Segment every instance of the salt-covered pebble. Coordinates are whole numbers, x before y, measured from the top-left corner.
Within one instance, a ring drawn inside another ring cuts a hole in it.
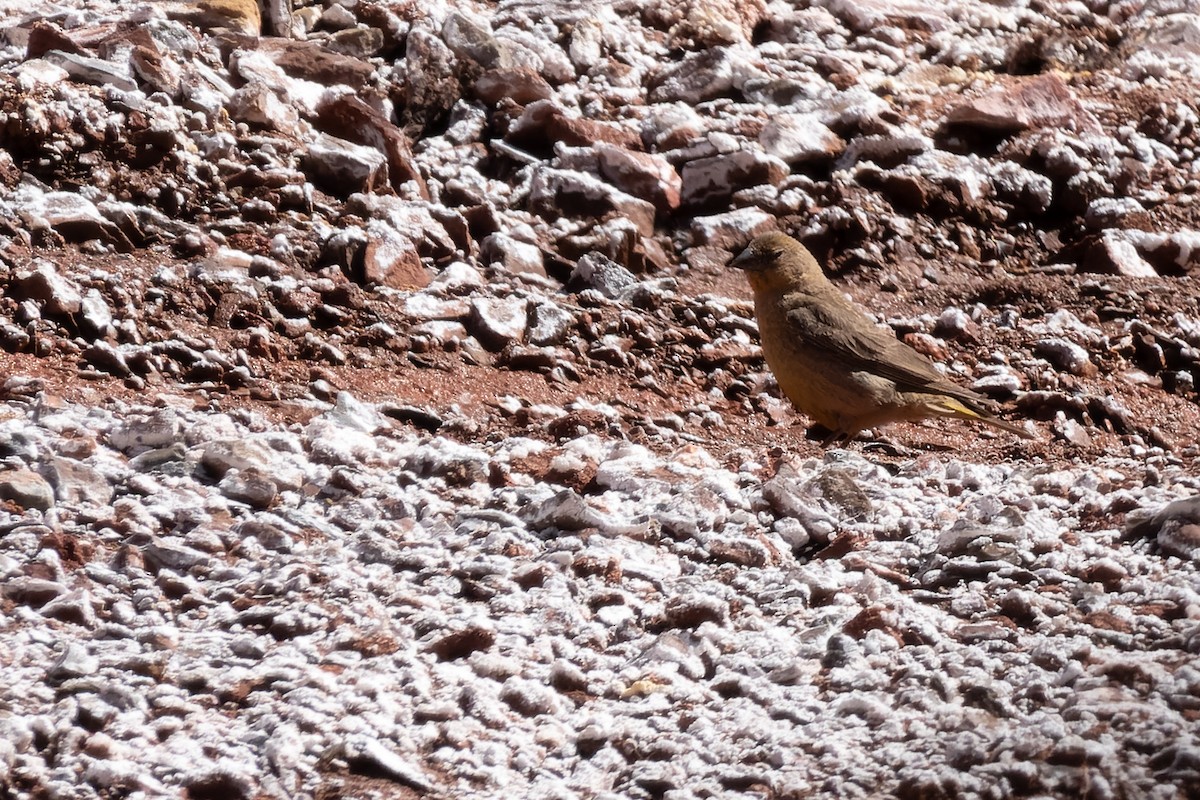
[[[22,507],[44,510],[48,509],[53,505],[55,500],[53,487],[44,477],[29,469],[20,468],[0,471],[0,500],[10,501]]]
[[[1050,362],[1056,369],[1076,375],[1093,374],[1096,370],[1085,348],[1069,340],[1062,338],[1051,338],[1038,341],[1034,346],[1034,353]]]
[[[507,298],[481,298],[471,302],[471,313],[468,323],[468,331],[489,349],[500,350],[511,343],[524,339],[528,320],[527,303],[523,298],[509,297]]]

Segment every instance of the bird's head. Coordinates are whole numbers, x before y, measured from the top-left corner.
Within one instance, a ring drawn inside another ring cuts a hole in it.
[[[774,288],[798,288],[808,282],[825,280],[823,272],[809,251],[800,243],[782,232],[774,231],[757,236],[742,252],[729,262],[729,266],[745,271],[752,286],[756,291]]]

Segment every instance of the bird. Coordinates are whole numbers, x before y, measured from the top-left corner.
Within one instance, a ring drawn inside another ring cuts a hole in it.
[[[759,235],[728,264],[745,272],[753,292],[755,313],[765,359],[783,394],[802,412],[831,432],[824,445],[853,440],[860,432],[894,422],[943,417],[978,422],[1028,438],[1037,438],[1024,428],[994,416],[995,404],[981,395],[946,378],[929,359],[871,320],[828,279],[818,262],[800,242],[782,232],[774,231]]]

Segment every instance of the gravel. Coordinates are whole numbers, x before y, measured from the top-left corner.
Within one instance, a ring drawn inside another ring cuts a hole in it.
[[[642,4],[298,3],[223,1],[148,7],[103,0],[46,5],[0,2],[0,580],[0,796],[18,798],[400,798],[1005,797],[1174,798],[1200,795],[1200,449],[1200,310],[1196,298],[1197,17],[1179,3],[791,2],[752,0]],[[962,428],[897,427],[898,438],[823,450],[804,438],[764,366],[743,288],[722,266],[751,237],[778,225],[804,240],[871,311],[963,382],[1013,405],[1045,438],[1029,445]]]
[[[1067,470],[921,456],[894,474],[861,455],[838,449],[817,460],[785,457],[771,477],[753,460],[729,471],[696,444],[665,453],[588,434],[555,445],[522,436],[475,444],[413,430],[344,395],[304,426],[270,424],[253,416],[126,405],[41,411],[33,404],[8,403],[5,449],[26,466],[0,474],[9,505],[0,545],[5,665],[3,778],[13,795],[101,796],[116,791],[157,795],[216,782],[231,794],[280,796],[351,790],[352,775],[445,796],[697,793],[917,793],[936,791],[992,796],[998,786],[1066,796],[1107,785],[1112,796],[1168,797],[1197,780],[1196,696],[1196,508],[1200,480],[1166,456],[1117,457]],[[526,470],[531,456],[559,460],[562,473],[594,464],[596,488],[584,494]],[[67,489],[72,468],[110,488],[112,501]],[[56,494],[21,510],[16,488],[28,481]],[[174,460],[137,459],[173,443],[182,445]],[[1130,511],[1128,533],[1104,523],[1117,511]],[[1152,485],[1129,477],[1153,469]]]

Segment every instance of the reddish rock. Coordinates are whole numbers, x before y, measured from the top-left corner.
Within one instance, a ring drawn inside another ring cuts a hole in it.
[[[18,300],[33,300],[41,306],[45,313],[54,316],[73,316],[79,314],[83,306],[83,296],[77,283],[69,277],[62,275],[50,262],[42,262],[30,271],[17,276],[11,295]]]
[[[600,217],[615,213],[628,219],[634,224],[641,235],[650,236],[654,231],[655,209],[651,203],[627,194],[589,174],[546,168],[541,168],[534,174],[530,192],[530,203],[532,210],[547,217],[577,214]]]
[[[541,248],[534,244],[521,241],[502,233],[494,233],[482,241],[480,248],[480,254],[482,259],[510,273],[536,274],[545,277],[547,273],[544,264],[544,256]]]
[[[84,54],[84,50],[77,45],[74,40],[56,26],[47,22],[39,20],[30,28],[26,49],[26,59],[40,58],[49,51],[56,50],[78,54]]]
[[[1160,275],[1182,275],[1195,273],[1200,262],[1200,233],[1193,230],[1184,230],[1171,233],[1131,231],[1127,234],[1141,253]]]
[[[375,69],[369,62],[349,56],[334,53],[315,42],[280,39],[263,39],[262,50],[291,77],[304,79],[325,85],[342,84],[359,90],[372,78]]]
[[[988,94],[957,106],[950,111],[945,121],[948,125],[1002,132],[1015,132],[1033,128],[1056,127],[1079,132],[1101,130],[1098,122],[1082,105],[1069,88],[1056,74],[1050,73],[1029,78],[1016,78],[1003,83]]]
[[[819,115],[815,114],[783,114],[772,117],[763,128],[758,137],[759,142],[767,153],[775,156],[789,164],[821,163],[831,161],[845,149],[845,142],[836,134],[820,121]]]
[[[472,87],[476,97],[491,106],[497,105],[501,100],[508,99],[520,105],[525,105],[540,100],[548,100],[554,93],[549,83],[530,67],[519,66],[515,67],[491,69],[485,72],[476,80]]]
[[[459,59],[472,61],[486,69],[495,66],[501,66],[502,54],[501,48],[486,20],[479,21],[456,10],[446,18],[441,30],[441,37]]]
[[[643,136],[647,148],[662,152],[679,149],[700,139],[705,131],[705,125],[693,109],[687,106],[675,105],[656,109],[646,121]]]
[[[682,168],[682,202],[689,207],[706,206],[726,201],[733,193],[741,189],[764,184],[778,185],[789,173],[788,166],[775,157],[748,150],[740,150],[730,153],[690,161]]]
[[[881,27],[890,25],[909,30],[932,32],[943,30],[952,22],[944,6],[924,0],[833,0],[828,5],[829,11],[842,20],[852,30],[858,33],[872,33]]]
[[[414,161],[407,137],[403,132],[380,113],[357,97],[342,95],[323,101],[317,108],[317,126],[327,133],[355,143],[376,148],[387,157],[391,186],[398,191],[403,184],[411,181],[416,183],[423,198],[429,199],[428,188]]]
[[[47,192],[33,195],[19,206],[19,216],[35,228],[51,228],[69,242],[83,242],[98,240],[111,245],[121,252],[131,252],[134,248],[133,244],[119,227],[104,217],[93,203],[75,192]]]
[[[680,102],[692,106],[702,102],[729,95],[733,89],[735,71],[742,63],[742,57],[727,47],[716,47],[690,54],[681,61],[667,66],[652,80],[649,98],[652,103]]]
[[[325,47],[338,54],[363,59],[371,58],[378,54],[384,46],[385,40],[383,32],[378,29],[369,27],[356,27],[345,30],[341,30],[331,34],[325,42]]]
[[[590,253],[604,256],[634,274],[662,271],[675,263],[655,238],[644,233],[634,221],[620,214],[611,214],[609,219],[577,234],[562,237],[556,241],[557,254],[570,261],[576,260]]]
[[[325,190],[337,196],[345,197],[357,192],[376,192],[389,184],[386,159],[377,149],[364,146],[326,134],[321,134],[314,142],[310,143],[304,161],[305,167]]]
[[[599,142],[605,142],[632,150],[640,150],[642,146],[640,135],[636,130],[607,123],[567,116],[566,111],[550,100],[541,100],[529,105],[510,129],[504,140],[517,146],[540,147],[560,142],[572,146],[589,146]]]
[[[444,257],[454,254],[456,248],[460,252],[473,257],[477,252],[476,236],[472,232],[470,221],[458,210],[439,207],[435,204],[431,204],[429,211],[430,215],[446,233],[448,240],[438,238],[433,255],[437,257]]]
[[[95,44],[99,58],[115,62],[127,60],[135,76],[146,85],[148,92],[160,91],[178,100],[183,80],[183,70],[170,54],[165,54],[145,27],[135,27],[111,32]]]
[[[400,120],[403,125],[424,128],[442,119],[462,96],[462,89],[458,75],[459,66],[453,53],[442,40],[421,29],[415,29],[406,38],[402,91],[398,101]]]
[[[713,246],[729,252],[734,252],[746,246],[754,236],[775,228],[777,223],[774,216],[757,208],[744,208],[716,215],[694,218],[690,227],[694,244],[698,246]]]
[[[524,341],[528,315],[528,304],[525,298],[514,296],[508,297],[480,297],[472,299],[470,316],[467,321],[468,330],[489,350],[498,351],[513,342]]]
[[[181,68],[175,61],[164,57],[155,49],[137,45],[130,53],[129,62],[136,76],[147,85],[151,92],[157,91],[178,99],[181,90],[183,75]]]
[[[415,245],[422,256],[440,260],[468,250],[463,245],[460,238],[466,230],[466,223],[459,215],[439,209],[436,205],[389,194],[383,195],[359,195],[346,205],[346,214],[366,219],[381,220]]]
[[[628,194],[650,202],[660,215],[668,214],[679,207],[682,181],[675,169],[666,159],[661,156],[631,151],[605,142],[596,143],[594,150],[598,159],[598,167],[601,177]]]
[[[359,3],[354,12],[360,24],[380,30],[383,35],[383,45],[379,55],[386,57],[402,54],[409,24],[402,16],[412,16],[415,9],[413,0],[406,0],[400,3],[389,3],[390,7],[374,3]]]
[[[879,171],[877,182],[869,172],[869,179],[864,179],[862,184],[871,188],[877,187],[898,209],[924,209],[929,206],[930,198],[945,193],[923,175],[890,171]]]
[[[231,118],[255,127],[286,132],[294,131],[300,117],[294,106],[281,99],[271,88],[261,81],[254,80],[236,90],[228,102],[226,107]]]
[[[917,331],[904,335],[903,341],[915,350],[934,361],[941,362],[948,360],[948,350],[946,344],[942,341],[929,334]]]
[[[111,32],[95,44],[98,56],[109,61],[119,59],[123,50],[140,47],[148,48],[157,52],[161,49],[158,44],[145,27],[135,27]]]
[[[1086,251],[1080,265],[1082,271],[1115,274],[1131,277],[1159,277],[1151,264],[1144,259],[1123,230],[1109,230],[1102,233]]]
[[[421,261],[416,244],[386,223],[372,220],[367,229],[367,241],[363,249],[363,282],[368,285],[373,284],[402,289],[418,289],[429,285],[430,276]]]

